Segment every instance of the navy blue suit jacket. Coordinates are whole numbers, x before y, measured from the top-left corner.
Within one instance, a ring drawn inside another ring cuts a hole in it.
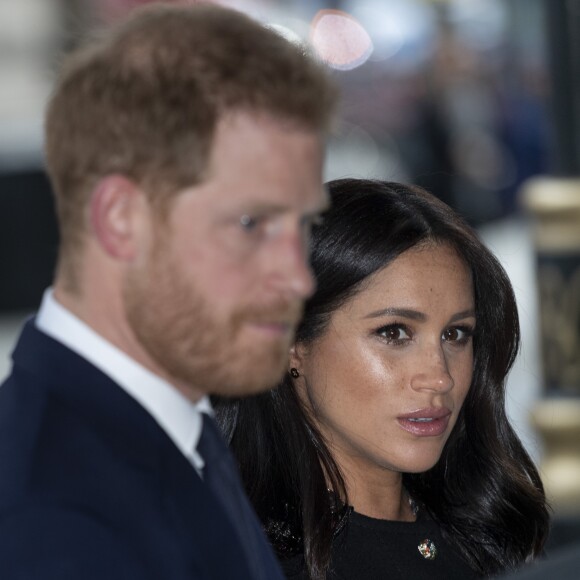
[[[152,417],[113,381],[80,356],[36,329],[32,320],[27,322],[13,355],[14,363],[12,373],[0,388],[0,579],[5,580],[134,580],[249,579],[253,577],[236,533],[220,503],[211,495],[191,465]],[[256,555],[268,580],[283,577],[255,517]]]

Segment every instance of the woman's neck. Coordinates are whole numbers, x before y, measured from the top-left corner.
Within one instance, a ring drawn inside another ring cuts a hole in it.
[[[348,503],[356,512],[372,518],[396,521],[415,521],[416,516],[408,494],[404,488],[402,481],[402,474],[385,470],[370,474],[366,472],[362,478],[360,472],[354,473],[344,466],[342,469],[348,496]]]

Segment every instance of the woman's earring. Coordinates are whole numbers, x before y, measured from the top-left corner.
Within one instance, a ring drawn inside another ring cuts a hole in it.
[[[290,370],[290,375],[294,378],[298,378],[300,375],[299,371],[295,368],[293,366]]]

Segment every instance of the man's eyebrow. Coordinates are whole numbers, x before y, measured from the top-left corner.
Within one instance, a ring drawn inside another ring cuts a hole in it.
[[[268,202],[252,201],[254,202],[247,202],[239,204],[241,206],[236,208],[236,211],[243,211],[247,213],[255,212],[270,213],[282,213],[288,209],[287,207],[281,204]]]
[[[322,201],[316,211],[319,213],[325,212],[331,209],[332,205],[332,199],[328,190],[328,188],[324,187],[322,189]]]
[[[250,213],[254,212],[268,214],[275,214],[284,213],[292,210],[292,207],[283,204],[264,201],[249,201],[251,202],[240,203],[238,208],[234,206],[235,212]],[[307,216],[311,216],[320,214],[328,210],[331,206],[330,199],[325,198],[321,204],[304,209],[303,214]]]

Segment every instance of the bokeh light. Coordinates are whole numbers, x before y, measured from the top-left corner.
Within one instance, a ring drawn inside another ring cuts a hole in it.
[[[352,70],[367,61],[373,50],[373,43],[367,31],[354,17],[344,12],[335,10],[322,10],[317,13],[312,22],[310,40],[314,50],[319,57],[332,68],[339,70]]]

